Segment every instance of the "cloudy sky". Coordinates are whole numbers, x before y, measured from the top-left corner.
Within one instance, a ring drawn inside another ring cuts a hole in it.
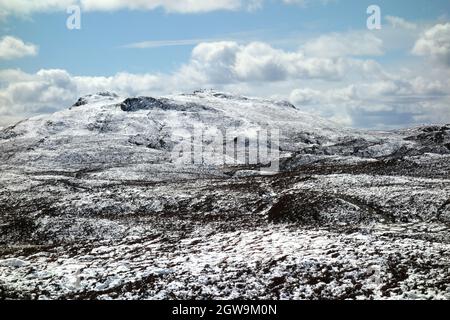
[[[289,100],[299,108],[334,120],[346,126],[380,129],[402,127],[419,124],[450,122],[450,0],[436,0],[200,0],[0,0],[0,127],[34,115],[51,112],[68,107],[81,95],[107,90],[126,95],[159,95],[210,88],[249,95]],[[381,8],[382,30],[367,30],[367,7],[373,3]],[[77,4],[81,9],[81,30],[66,28],[67,7]]]

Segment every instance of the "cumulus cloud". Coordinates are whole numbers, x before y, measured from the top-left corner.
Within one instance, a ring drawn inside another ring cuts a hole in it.
[[[303,48],[306,54],[318,57],[331,57],[354,56],[378,56],[383,54],[383,41],[370,32],[351,32],[347,33],[335,33],[324,35],[312,40],[306,42]]]
[[[30,74],[17,70],[4,70],[0,72],[0,84],[4,84],[0,88],[0,114],[5,115],[19,115],[27,116],[35,114],[52,112],[59,109],[67,108],[80,96],[101,91],[105,91],[110,90],[125,95],[155,94],[163,91],[164,76],[145,74],[139,74],[119,73],[110,77],[100,77],[74,76],[70,74],[65,70],[57,69],[43,69],[34,74]]]
[[[154,48],[164,47],[179,46],[183,46],[196,45],[200,43],[217,41],[218,40],[208,39],[182,39],[180,40],[158,40],[142,41],[128,44],[123,46],[125,48],[133,48],[137,49]]]
[[[9,82],[0,90],[0,99],[1,103],[0,112],[9,116],[16,115],[24,115],[37,113],[54,111],[58,105],[64,105],[68,100],[72,100],[76,94],[77,88],[71,76],[65,70],[41,70],[34,74],[28,74],[17,71],[9,70],[2,72],[2,82],[7,82],[10,76]]]
[[[262,0],[162,0],[41,0],[37,1],[23,0],[0,0],[0,16],[17,15],[28,15],[41,12],[64,11],[69,5],[79,5],[84,11],[103,11],[132,10],[149,10],[162,9],[168,12],[185,13],[198,13],[215,11],[220,10],[232,10],[245,9],[250,10],[258,8],[262,5]]]
[[[397,28],[409,30],[416,30],[418,26],[414,23],[408,21],[403,18],[395,16],[389,16],[389,15],[385,17],[385,18],[388,22],[393,28]]]
[[[27,0],[0,0],[0,17],[10,16],[8,15],[26,16],[34,13],[60,11],[64,11],[69,5],[78,5],[85,11],[107,11],[130,10],[149,10],[162,9],[167,12],[182,13],[200,13],[221,10],[247,10],[251,11],[261,8],[266,0],[41,0],[37,1]],[[304,7],[313,2],[327,3],[334,0],[278,0],[282,3],[287,4],[295,4]]]
[[[427,123],[446,122],[450,121],[450,111],[448,107],[450,90],[448,81],[431,79],[411,74],[409,77],[400,76],[381,81],[358,83],[352,83],[339,88],[326,88],[320,90],[316,88],[298,88],[293,90],[290,95],[290,101],[303,109],[329,118],[348,126],[371,128],[385,128],[391,126],[396,127],[410,125],[414,123]]]
[[[421,56],[426,56],[430,57],[434,60],[450,68],[450,23],[445,24],[438,24],[425,31],[416,42],[412,51],[415,54]]]
[[[124,9],[138,10],[153,10],[157,8],[162,8],[169,12],[193,13],[196,12],[206,12],[218,10],[235,10],[240,8],[244,5],[244,1],[240,0],[217,0],[213,1],[207,0],[149,0],[145,1],[139,0],[81,0],[82,7],[86,10],[91,11],[112,11]]]
[[[369,74],[377,71],[377,64],[370,60],[357,60],[338,57],[316,57],[308,56],[300,51],[287,51],[275,48],[266,43],[260,42],[253,42],[246,44],[240,44],[230,41],[224,41],[198,44],[193,50],[190,63],[184,66],[180,72],[184,75],[190,75],[202,83],[218,83],[264,81],[268,82],[292,79],[318,79],[335,81],[350,73],[356,73]]]
[[[30,43],[26,43],[21,39],[10,36],[5,36],[0,39],[0,59],[4,59],[7,60],[21,58],[27,56],[33,56],[37,54],[38,50],[36,45]]]
[[[79,76],[73,77],[73,82],[76,86],[78,95],[82,95],[100,91],[113,91],[120,94],[132,96],[141,95],[149,95],[168,92],[174,89],[171,84],[171,78],[167,75],[143,74],[134,74],[122,72],[113,76],[107,77],[93,77]]]

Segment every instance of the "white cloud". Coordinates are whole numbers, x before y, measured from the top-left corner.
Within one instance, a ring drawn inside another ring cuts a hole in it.
[[[327,81],[334,81],[341,78],[348,73],[355,73],[369,74],[377,71],[377,64],[369,60],[355,60],[337,57],[333,58],[310,57],[299,51],[287,51],[274,48],[266,43],[260,42],[253,42],[246,44],[240,44],[230,41],[203,43],[193,49],[190,63],[184,66],[180,72],[184,75],[190,75],[202,83],[256,82],[261,81],[269,82],[293,79],[321,79]]]
[[[12,76],[13,78],[0,92],[0,99],[2,102],[0,110],[9,115],[28,114],[36,112],[47,111],[57,108],[58,105],[63,105],[69,99],[73,99],[77,92],[77,88],[70,75],[65,70],[41,70],[35,74],[28,74],[11,71],[3,74],[3,81],[6,81],[5,77]]]
[[[296,89],[291,92],[290,97],[290,101],[291,101],[300,106],[306,106],[317,103],[319,100],[321,95],[321,91],[309,88],[303,88],[301,89]]]
[[[170,76],[166,75],[140,74],[133,74],[122,72],[110,77],[93,77],[77,76],[72,78],[73,82],[76,86],[78,95],[82,95],[100,91],[113,91],[123,95],[128,95],[132,96],[139,95],[152,95],[152,94],[168,92],[173,89],[171,82]]]
[[[351,32],[347,33],[334,33],[326,35],[323,35],[315,39],[306,42],[303,48],[304,52],[309,55],[319,57],[331,57],[354,56],[378,56],[383,54],[383,41],[370,32]]]
[[[41,0],[37,1],[29,0],[0,0],[0,18],[5,17],[10,15],[23,16],[28,16],[34,13],[50,12],[57,11],[65,11],[67,7],[73,4],[78,4],[78,0]]]
[[[385,18],[393,28],[397,28],[409,30],[416,30],[418,26],[415,24],[406,20],[403,18],[395,16],[389,16],[389,15],[385,17]]]
[[[205,42],[209,42],[218,41],[214,39],[183,39],[181,40],[154,40],[137,42],[129,44],[122,46],[125,48],[134,48],[138,49],[153,48],[163,47],[178,46],[185,46],[194,45]]]
[[[206,12],[220,10],[235,10],[241,8],[245,2],[241,0],[214,0],[216,1],[205,0],[145,0],[81,0],[82,7],[86,10],[91,11],[112,11],[124,9],[137,10],[153,10],[157,8],[162,8],[169,12],[191,13],[198,12]]]
[[[0,84],[4,84],[0,89],[0,114],[13,115],[20,115],[27,116],[39,113],[45,113],[68,107],[80,96],[95,92],[110,90],[125,95],[153,94],[162,92],[162,90],[167,89],[164,85],[164,76],[145,74],[139,74],[119,73],[110,77],[98,77],[76,76],[71,75],[67,71],[59,69],[43,69],[34,74],[30,74],[15,70],[4,70],[0,72]]]
[[[167,0],[41,0],[37,1],[25,0],[0,0],[0,16],[16,15],[20,16],[43,12],[64,11],[69,5],[79,5],[85,11],[107,11],[130,10],[149,10],[162,9],[168,12],[185,13],[198,13],[215,11],[220,10],[233,10],[244,9],[251,10],[259,8],[262,4],[262,0]]]
[[[440,63],[450,67],[450,22],[445,24],[438,24],[425,31],[416,42],[412,52],[417,55],[422,56],[426,56],[430,57],[436,61]]]
[[[30,43],[26,43],[21,39],[10,36],[5,36],[0,39],[0,59],[4,59],[7,60],[21,58],[27,56],[33,56],[37,54],[38,50],[36,45]]]
[[[107,11],[130,10],[149,10],[162,9],[167,12],[176,13],[201,13],[222,10],[247,10],[251,11],[261,8],[266,0],[38,0],[0,0],[0,17],[11,15],[26,16],[36,13],[44,12],[63,11],[70,5],[79,5],[85,11]],[[334,0],[278,0],[286,4],[296,4],[304,7],[312,2],[319,2],[325,4]]]
[[[371,82],[353,83],[337,88],[324,88],[320,89],[307,87],[294,89],[290,95],[290,101],[302,109],[333,119],[345,125],[358,127],[385,128],[391,126],[406,126],[416,123],[437,123],[450,121],[450,110],[447,106],[450,102],[450,89],[448,81],[430,79],[410,73],[409,77],[404,75],[395,76],[387,80]]]

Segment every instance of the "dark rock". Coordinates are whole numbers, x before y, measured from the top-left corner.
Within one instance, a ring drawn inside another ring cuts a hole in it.
[[[82,106],[88,104],[88,102],[86,98],[82,97],[81,97],[77,100],[78,101],[74,103],[73,106],[74,107]]]

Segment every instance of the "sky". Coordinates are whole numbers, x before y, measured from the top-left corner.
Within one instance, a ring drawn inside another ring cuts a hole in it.
[[[320,115],[349,127],[373,129],[386,129],[433,123],[450,123],[450,0],[215,0],[0,0],[0,127],[10,125],[25,118],[67,108],[80,96],[101,91],[112,91],[126,96],[149,95],[156,96],[208,88],[246,95],[288,100],[302,110]],[[372,5],[379,6],[381,14],[380,29],[369,29],[367,8]],[[73,20],[72,12],[66,10],[74,5],[80,9],[79,20]],[[68,28],[67,21],[80,21],[80,28]]]

